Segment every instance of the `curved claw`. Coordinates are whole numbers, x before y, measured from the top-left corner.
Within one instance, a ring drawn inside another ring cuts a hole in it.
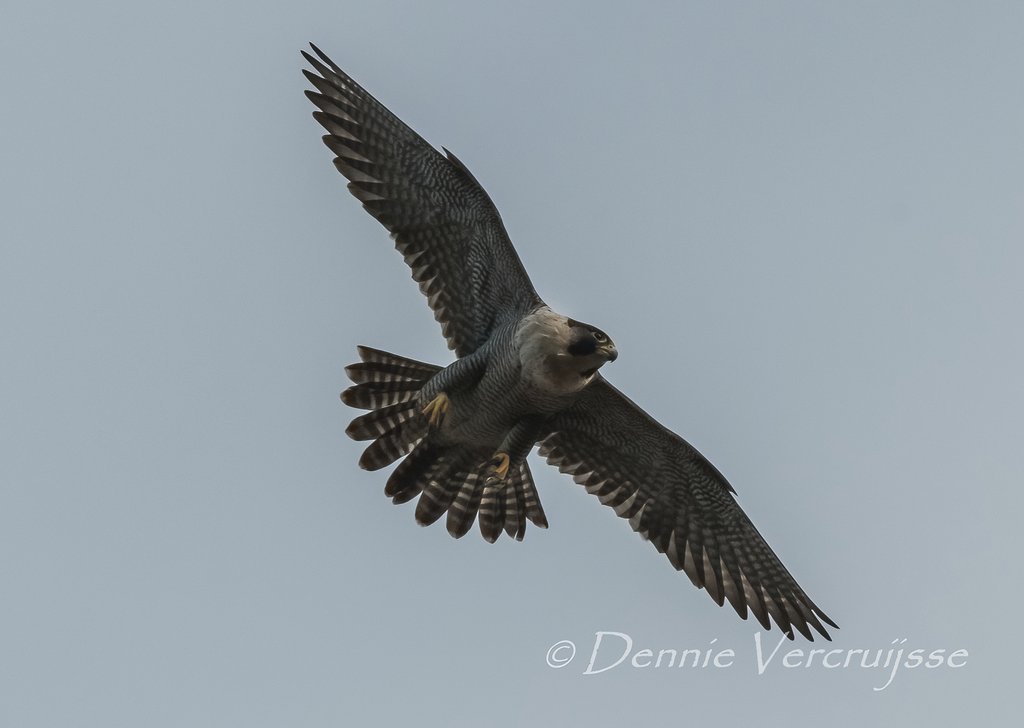
[[[442,391],[420,411],[428,417],[428,423],[431,428],[435,428],[440,427],[450,406],[450,401],[447,395]]]
[[[488,486],[503,483],[508,473],[510,465],[510,456],[506,453],[500,451],[494,454],[489,462],[489,473],[483,485]]]

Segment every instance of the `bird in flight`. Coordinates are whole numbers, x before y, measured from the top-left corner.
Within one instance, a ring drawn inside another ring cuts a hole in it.
[[[302,52],[312,69],[302,71],[315,89],[306,91],[338,170],[349,180],[348,190],[390,233],[457,358],[444,368],[360,345],[360,362],[345,368],[354,385],[342,393],[344,404],[370,411],[354,419],[345,432],[355,440],[371,441],[358,462],[363,469],[376,470],[401,460],[386,482],[385,493],[397,504],[417,499],[416,522],[428,526],[446,514],[447,530],[458,539],[477,521],[484,539],[493,543],[502,533],[521,541],[528,521],[544,529],[548,524],[526,458],[536,444],[540,455],[611,508],[721,606],[727,600],[743,620],[750,612],[768,630],[772,619],[791,640],[795,630],[813,641],[812,629],[830,640],[825,625],[838,626],[806,595],[739,506],[729,483],[693,446],[663,426],[610,384],[598,370],[619,355],[610,337],[600,329],[551,310],[535,290],[486,191],[451,151],[438,152],[313,45],[314,55]]]

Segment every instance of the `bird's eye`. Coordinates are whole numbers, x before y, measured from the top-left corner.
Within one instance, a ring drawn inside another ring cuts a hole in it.
[[[607,336],[601,332],[594,332],[593,335],[595,339],[598,343],[603,343],[607,341]]]

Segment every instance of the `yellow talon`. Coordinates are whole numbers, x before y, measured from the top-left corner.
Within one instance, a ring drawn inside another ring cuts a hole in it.
[[[428,422],[430,427],[440,427],[449,408],[450,400],[444,392],[440,393],[423,408],[421,412],[428,417]]]
[[[497,452],[492,458],[490,462],[492,470],[493,476],[499,480],[503,480],[506,478],[510,464],[510,458],[508,454],[503,452]]]

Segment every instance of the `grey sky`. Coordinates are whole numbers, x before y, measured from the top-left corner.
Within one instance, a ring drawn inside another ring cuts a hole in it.
[[[571,3],[333,3],[22,3],[5,9],[0,35],[0,323],[4,344],[0,367],[0,723],[6,726],[337,726],[415,721],[422,725],[622,724],[637,721],[787,723],[806,710],[846,726],[883,719],[945,725],[992,710],[1016,687],[1021,496],[1024,137],[1024,6],[1014,3]],[[311,118],[298,50],[311,39],[423,136],[458,153],[492,195],[539,291],[556,308],[607,330],[621,350],[607,378],[702,450],[736,486],[741,504],[813,599],[840,624],[835,648],[968,649],[965,668],[903,670],[883,692],[884,670],[771,667],[757,675],[753,638],[758,626],[718,607],[584,490],[535,459],[532,466],[552,528],[488,546],[475,531],[458,542],[383,497],[384,474],[357,470],[359,447],[342,434],[351,414],[336,398],[359,342],[442,364],[451,361],[435,323],[384,231],[349,197]],[[731,647],[738,655],[728,670],[619,669],[582,675],[597,630],[629,633],[637,649]],[[578,643],[577,659],[557,671],[544,664],[548,647],[565,638]]]

